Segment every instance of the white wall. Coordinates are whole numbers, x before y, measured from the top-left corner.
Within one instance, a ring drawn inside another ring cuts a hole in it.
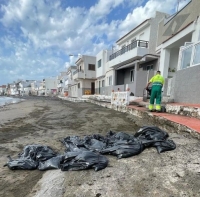
[[[53,78],[46,78],[45,81],[45,92],[47,92],[47,90],[50,94],[52,88],[53,89],[57,89],[57,78],[55,77]]]
[[[171,70],[175,68],[177,71],[178,60],[179,52],[179,48],[174,48],[176,49],[171,49],[170,52],[170,58],[169,67]]]
[[[132,43],[130,42],[135,38],[136,40],[140,40],[149,41],[150,37],[150,25],[149,25],[147,26],[146,26],[137,31],[138,32],[134,34],[126,35],[128,36],[121,41],[120,42],[118,45],[119,45],[119,49],[120,48],[125,44],[127,45]]]
[[[112,84],[110,85],[115,85],[115,70],[111,69],[113,70],[108,70],[110,71],[106,72],[105,79],[105,87],[110,86],[109,83],[109,77],[112,76]]]
[[[109,57],[112,53],[112,51],[110,50],[103,50],[99,52],[96,56],[96,78],[100,77],[105,75],[106,69],[106,63],[108,62],[109,58]],[[98,61],[101,60],[101,67],[98,68]]]

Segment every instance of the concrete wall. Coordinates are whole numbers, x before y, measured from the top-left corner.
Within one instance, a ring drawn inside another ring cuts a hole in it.
[[[200,80],[200,65],[196,66],[194,66],[186,69],[180,70],[176,72],[175,82],[174,91],[172,97],[173,97],[175,102],[188,103],[196,103],[200,104],[200,86],[199,88]]]
[[[149,51],[148,53],[152,54],[156,54],[155,50],[156,48],[156,42],[158,34],[158,26],[161,19],[166,17],[167,15],[167,14],[160,12],[157,11],[155,14],[155,17],[150,20],[150,32],[149,37],[148,41],[149,39],[149,44],[148,49],[149,47]]]
[[[110,70],[107,72],[106,71],[105,80],[105,86],[109,86],[109,76],[112,76],[112,85],[115,85],[116,81],[115,83],[115,70],[112,69]]]
[[[175,68],[177,70],[178,61],[179,53],[179,48],[173,48],[175,49],[171,49],[170,52],[170,56],[169,67],[171,70]]]
[[[165,19],[160,22],[159,25],[158,31],[157,46],[158,46],[163,42],[179,31],[193,21],[196,20],[200,12],[200,1],[198,0],[192,0],[185,8],[180,11],[170,20]]]
[[[136,78],[136,74],[135,67],[133,67],[125,69],[124,76],[124,84],[128,84],[135,83],[133,82],[135,81],[131,82],[131,76],[130,71],[133,70],[134,70],[134,81]]]
[[[123,85],[124,84],[125,76],[125,70],[121,69],[122,70],[117,70],[116,73],[116,85]]]
[[[57,78],[56,77],[54,78],[46,78],[45,81],[45,92],[48,93],[46,92],[51,92],[51,89],[57,89]]]
[[[92,64],[96,65],[96,57],[92,56],[88,56],[84,55],[85,56],[82,56],[83,63],[79,63],[79,69],[81,64],[81,70],[83,70],[86,78],[94,78],[95,80],[96,76],[96,71],[95,71],[88,70],[88,64]],[[96,66],[95,69],[96,70]]]
[[[96,76],[97,78],[105,75],[106,69],[106,64],[109,59],[110,54],[111,56],[112,51],[107,50],[103,50],[99,52],[96,56]],[[101,60],[101,67],[98,68],[98,61]]]
[[[151,78],[152,77],[154,76],[156,71],[158,68],[158,60],[152,60],[154,61],[145,62],[147,63],[140,64],[141,68],[137,70],[135,81],[135,88],[134,92],[135,96],[142,97],[143,95],[143,91],[146,86],[146,85]],[[148,70],[150,71],[143,70],[144,65],[145,66],[150,66],[148,65],[153,65],[153,70]]]

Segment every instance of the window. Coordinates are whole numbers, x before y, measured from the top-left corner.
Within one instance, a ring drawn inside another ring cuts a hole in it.
[[[101,81],[99,81],[99,89],[101,86]]]
[[[80,83],[78,83],[78,88],[80,88]]]
[[[98,68],[102,67],[101,66],[101,58],[98,62]]]
[[[96,71],[95,70],[95,64],[88,64],[88,70]]]
[[[130,73],[130,81],[133,82],[134,80],[134,70],[131,70]]]
[[[112,85],[112,76],[109,76],[109,85]]]
[[[148,70],[146,71],[150,70],[153,70],[153,65],[145,65],[147,66],[143,66],[143,70]]]
[[[105,85],[105,80],[102,80],[102,87],[106,86]]]

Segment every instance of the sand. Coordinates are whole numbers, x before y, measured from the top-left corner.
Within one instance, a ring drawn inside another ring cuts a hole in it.
[[[104,135],[110,130],[123,131],[133,134],[142,126],[152,124],[142,119],[89,103],[73,103],[55,98],[41,97],[28,97],[27,100],[17,104],[13,104],[0,109],[0,197],[91,197],[99,196],[104,197],[166,197],[198,197],[200,193],[200,141],[185,133],[178,134],[172,129],[168,132],[177,145],[177,149],[173,151],[158,154],[154,148],[147,149],[139,155],[134,157],[118,160],[112,156],[108,156],[109,162],[109,166],[104,170],[97,172],[93,170],[62,172],[59,170],[54,170],[42,172],[37,170],[29,171],[22,170],[14,171],[10,170],[6,167],[2,167],[7,161],[7,154],[16,158],[17,154],[21,152],[24,146],[30,144],[41,144],[50,146],[57,151],[64,152],[64,147],[59,140],[70,135],[77,135],[81,136],[98,133]]]

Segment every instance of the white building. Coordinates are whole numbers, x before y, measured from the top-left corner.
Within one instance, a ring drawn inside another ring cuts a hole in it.
[[[6,85],[1,85],[0,88],[0,95],[5,95],[6,91]]]
[[[199,87],[200,79],[200,28],[200,22],[199,18],[200,12],[200,0],[192,0],[182,9],[178,12],[172,16],[164,19],[160,21],[157,42],[157,46],[156,50],[160,57],[160,64],[159,68],[165,79],[164,95],[171,100],[172,98],[175,102],[194,103],[200,103],[200,91]]]
[[[64,96],[65,92],[68,92],[68,90],[66,86],[66,82],[68,78],[67,76],[67,72],[63,72],[65,71],[61,72],[60,73],[60,74],[57,78],[58,82],[56,83],[58,84],[57,87],[58,91],[57,91],[59,95],[60,95]]]
[[[57,93],[57,77],[53,77],[49,78],[45,78],[45,95],[56,95]]]
[[[95,92],[97,94],[105,95],[109,95],[111,92],[112,91],[114,82],[113,81],[114,78],[113,77],[115,73],[115,71],[113,68],[109,68],[107,64],[107,63],[112,52],[111,50],[101,50],[96,56],[96,79],[97,77],[95,84],[96,89]]]
[[[31,91],[31,83],[35,81],[33,80],[26,80],[24,81],[20,81],[19,84],[19,95],[23,96],[24,95],[29,95],[29,94]]]
[[[75,62],[77,66],[77,68],[73,73],[73,79],[75,82],[75,83],[71,88],[72,96],[75,97],[80,97],[83,95],[90,95],[95,94],[95,88],[96,70],[96,58],[97,57],[84,55],[81,57]]]
[[[156,12],[155,17],[153,17],[144,21],[125,35],[120,38],[116,43],[115,49],[111,51],[107,51],[105,50],[97,54],[97,63],[96,61],[98,71],[97,76],[98,79],[96,83],[97,88],[96,92],[101,94],[110,95],[112,91],[124,91],[129,90],[136,96],[143,96],[144,89],[148,81],[154,74],[157,69],[158,69],[159,57],[155,52],[156,46],[156,42],[159,21],[166,16],[166,13]],[[99,65],[103,65],[102,67]],[[101,88],[105,85],[105,87]]]
[[[73,73],[77,70],[77,66],[74,66],[72,65],[68,67],[67,70],[67,79],[68,79],[65,83],[67,91],[68,89],[68,93],[67,95],[71,97],[78,97],[77,90],[76,92],[77,84],[74,80],[73,77]]]

